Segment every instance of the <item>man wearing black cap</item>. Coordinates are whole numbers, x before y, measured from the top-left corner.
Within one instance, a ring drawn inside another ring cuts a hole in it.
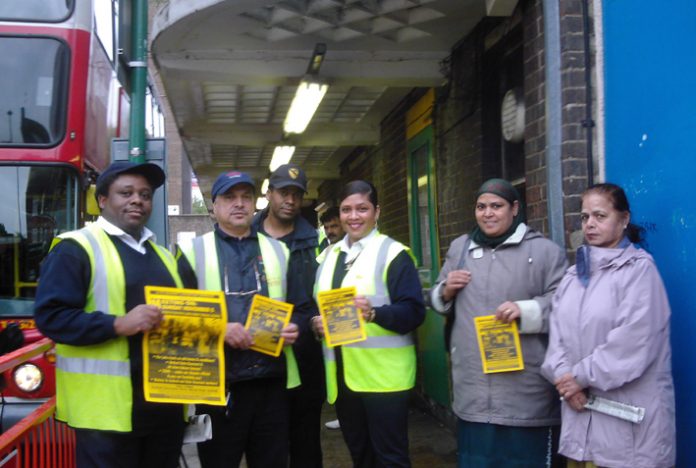
[[[78,467],[123,467],[177,466],[185,424],[183,405],[145,402],[143,394],[142,345],[143,333],[156,328],[163,318],[159,308],[145,304],[144,285],[182,287],[176,263],[167,250],[155,244],[153,234],[145,225],[151,214],[153,192],[165,182],[165,174],[157,165],[116,162],[109,166],[97,179],[96,197],[102,214],[96,222],[80,230],[62,234],[57,238],[58,242],[43,262],[35,305],[35,320],[40,331],[56,342],[56,367],[57,419],[67,422],[76,431],[76,459]]]
[[[200,289],[225,291],[228,319],[225,338],[226,380],[228,403],[226,407],[198,406],[197,411],[211,415],[213,439],[197,445],[202,468],[238,466],[244,454],[249,468],[287,467],[288,445],[288,427],[287,388],[300,385],[297,365],[292,345],[298,337],[298,322],[306,323],[308,317],[302,317],[305,298],[287,289],[289,252],[282,243],[257,231],[252,225],[255,200],[254,182],[247,174],[235,170],[221,174],[212,187],[213,212],[217,222],[214,231],[180,245],[179,263],[182,269],[186,283],[192,276]],[[257,294],[296,304],[290,323],[280,333],[286,341],[282,356],[274,357],[249,349],[253,339],[244,327],[253,298]]]
[[[316,260],[318,243],[317,233],[313,226],[300,215],[304,195],[307,189],[306,173],[296,164],[283,164],[272,172],[269,178],[269,186],[266,196],[269,202],[268,207],[257,215],[254,220],[254,225],[258,231],[283,242],[290,251],[288,290],[305,298],[304,302],[307,307],[302,313],[306,318],[319,314],[313,299],[313,290],[317,264]],[[300,324],[303,331],[294,347],[297,356],[302,383],[301,387],[289,391],[290,419],[290,468],[314,468],[322,466],[322,454],[320,442],[320,421],[322,405],[325,398],[325,379],[321,346],[314,338],[308,327],[309,321]]]

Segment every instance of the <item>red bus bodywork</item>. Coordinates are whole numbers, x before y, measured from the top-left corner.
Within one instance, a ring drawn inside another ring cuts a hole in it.
[[[16,104],[7,104],[7,110],[0,104],[0,157],[0,186],[20,194],[0,207],[0,331],[10,323],[17,323],[23,332],[26,345],[42,338],[32,319],[33,298],[38,280],[38,264],[47,253],[54,236],[80,227],[84,221],[84,198],[87,174],[95,174],[108,165],[110,158],[110,140],[116,136],[120,120],[119,111],[123,112],[122,88],[117,78],[117,60],[112,61],[95,34],[91,0],[76,0],[66,19],[54,22],[0,20],[0,44],[20,44],[43,39],[59,40],[61,52],[67,47],[69,53],[67,83],[59,92],[64,94],[55,97],[55,78],[32,77],[49,83],[51,103],[60,102],[62,109],[49,109],[56,114],[64,113],[63,133],[48,143],[34,143],[14,140],[12,136],[19,133],[17,120],[26,121],[24,103],[20,113]],[[8,402],[31,399],[40,401],[55,394],[54,362],[52,351],[32,358],[30,362],[38,367],[43,375],[41,385],[29,393],[16,386],[14,375],[16,368],[4,372],[5,387],[3,394]],[[38,93],[27,92],[28,108],[41,98]],[[7,421],[7,404],[0,429],[6,430],[15,420]],[[6,65],[3,74],[13,73],[14,69],[0,58],[0,65]],[[5,94],[13,100],[18,101],[21,97]],[[21,85],[22,78],[17,77],[15,82]],[[21,57],[31,62],[33,57]]]

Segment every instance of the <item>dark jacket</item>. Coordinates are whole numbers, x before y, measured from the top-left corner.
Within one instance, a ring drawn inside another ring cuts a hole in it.
[[[293,348],[296,355],[303,384],[323,386],[324,377],[323,372],[323,360],[320,343],[315,338],[309,326],[309,318],[319,313],[313,298],[314,281],[318,264],[316,260],[318,253],[318,235],[316,229],[306,220],[300,216],[296,220],[293,232],[279,239],[284,242],[290,251],[288,274],[288,296],[292,295],[296,298],[303,297],[302,303],[295,303],[295,309],[292,315],[306,318],[301,322],[297,322],[300,328],[300,335]],[[254,230],[266,234],[262,225],[268,214],[268,208],[257,213],[253,221],[252,226]]]
[[[252,228],[250,235],[242,239],[229,236],[215,224],[216,247],[221,277],[221,286],[225,288],[225,271],[227,271],[227,290],[236,292],[252,291],[258,288],[254,266],[259,270],[261,287],[260,294],[268,297],[268,288],[263,270],[263,264],[259,262],[260,252],[256,230]],[[285,357],[274,357],[251,350],[238,350],[225,345],[226,361],[226,377],[229,383],[264,378],[284,378],[286,374]],[[229,322],[246,323],[253,296],[253,294],[241,296],[225,295]],[[197,283],[195,273],[185,256],[177,252],[179,268],[184,286],[196,288]],[[301,295],[297,295],[288,289],[286,300],[296,305],[300,311],[307,310],[306,299]],[[293,313],[292,322],[300,326],[309,320],[300,314]]]
[[[90,286],[91,266],[87,252],[74,239],[60,241],[43,261],[35,305],[34,316],[37,326],[43,334],[56,342],[79,346],[98,345],[116,337],[114,326],[115,316],[102,311],[86,312],[85,307]],[[115,236],[110,235],[124,268],[125,282],[125,308],[127,312],[145,301],[143,284],[174,287],[176,283],[149,243],[145,243],[146,254],[137,252]],[[145,401],[143,392],[142,349],[142,333],[128,337],[130,370],[133,389],[132,423],[134,434],[150,433],[155,428],[171,427],[181,422],[182,407],[177,404],[154,403]]]

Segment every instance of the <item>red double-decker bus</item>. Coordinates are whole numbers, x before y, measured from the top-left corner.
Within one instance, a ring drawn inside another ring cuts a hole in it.
[[[40,265],[56,235],[80,227],[85,221],[86,189],[97,173],[109,163],[111,138],[126,136],[130,109],[126,60],[119,45],[126,43],[124,31],[129,31],[130,0],[1,0],[0,5],[0,189],[3,195],[0,204],[0,329],[12,322],[18,323],[24,332],[25,343],[41,338],[31,318]],[[0,414],[5,429],[27,411],[20,406],[28,400],[45,398],[54,394],[54,379],[50,356],[42,356],[5,373],[4,400],[18,405],[5,405]],[[150,136],[162,136],[163,120],[151,93],[147,93],[147,125]]]

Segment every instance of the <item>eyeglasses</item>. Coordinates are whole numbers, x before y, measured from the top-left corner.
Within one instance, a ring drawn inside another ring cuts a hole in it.
[[[236,292],[231,292],[229,289],[228,272],[228,268],[229,267],[225,266],[224,271],[224,294],[227,296],[246,296],[255,294],[261,292],[262,288],[261,279],[257,264],[258,263],[254,262],[253,267],[255,275],[256,283],[256,288],[255,290]]]

